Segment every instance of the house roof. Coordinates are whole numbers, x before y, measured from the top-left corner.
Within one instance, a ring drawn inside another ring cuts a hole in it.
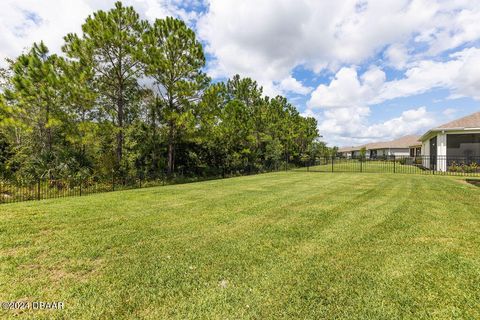
[[[430,137],[430,134],[433,132],[453,130],[469,130],[473,129],[480,130],[480,112],[477,112],[462,118],[449,122],[438,127],[432,129],[426,132],[420,139],[423,141]]]
[[[348,152],[357,151],[361,149],[364,145],[360,146],[356,146],[348,147],[339,148],[338,151],[339,152]]]
[[[463,129],[470,128],[480,128],[480,111],[475,113],[467,116],[450,122],[442,125],[437,128],[441,129],[455,129],[459,128]]]
[[[408,148],[411,146],[420,144],[419,143],[419,136],[413,135],[409,135],[394,140],[382,142],[367,144],[366,148],[370,150],[381,149],[385,149],[404,148]]]
[[[408,148],[412,146],[420,145],[419,136],[413,135],[409,135],[390,141],[376,142],[363,145],[354,147],[349,147],[341,148],[337,151],[341,152],[345,152],[358,151],[364,147],[368,150],[389,149],[399,149]]]

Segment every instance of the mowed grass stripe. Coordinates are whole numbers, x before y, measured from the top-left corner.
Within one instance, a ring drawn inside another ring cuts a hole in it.
[[[477,285],[480,279],[479,190],[454,178],[393,174],[321,173],[289,172],[128,191],[82,197],[0,206],[0,300],[34,299],[66,301],[67,310],[55,314],[66,318],[145,319],[174,318],[256,318],[314,318],[478,318],[480,291]],[[49,312],[26,313],[24,317],[49,319]]]

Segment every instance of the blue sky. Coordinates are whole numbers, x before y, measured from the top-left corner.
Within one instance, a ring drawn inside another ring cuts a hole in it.
[[[129,0],[124,3],[135,7],[142,17],[149,20],[171,16],[183,19],[193,28],[204,45],[208,61],[205,70],[214,80],[222,80],[237,74],[254,78],[264,87],[264,93],[271,96],[278,94],[286,95],[302,114],[315,117],[325,141],[332,145],[344,146],[379,140],[393,139],[408,134],[419,134],[434,126],[480,110],[480,7],[479,1],[455,0],[378,0],[374,1],[358,0],[332,1],[306,0]],[[60,52],[63,36],[69,32],[79,32],[82,21],[93,11],[112,7],[114,0],[74,0],[66,1],[44,0],[2,0],[0,4],[0,58],[15,57],[34,42],[44,40],[53,52]]]

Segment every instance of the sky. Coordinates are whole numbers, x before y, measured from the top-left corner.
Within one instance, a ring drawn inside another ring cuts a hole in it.
[[[204,46],[207,62],[205,70],[215,81],[222,81],[236,74],[251,77],[264,87],[264,95],[273,96],[280,94],[286,96],[302,115],[315,117],[323,140],[331,146],[351,146],[368,142],[392,139],[411,134],[421,134],[433,127],[480,110],[480,0],[375,0],[185,0],[125,0],[124,4],[133,6],[143,18],[151,21],[169,16],[183,19],[193,29]],[[87,16],[97,10],[107,10],[113,6],[114,0],[1,0],[0,5],[0,66],[5,66],[5,57],[13,58],[29,48],[33,42],[43,40],[52,52],[60,53],[64,35],[70,32],[81,33],[81,25]]]

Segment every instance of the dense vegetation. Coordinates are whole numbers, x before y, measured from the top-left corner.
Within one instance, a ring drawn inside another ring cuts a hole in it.
[[[287,162],[297,164],[326,151],[325,146],[316,141],[318,134],[315,118],[305,118],[283,97],[270,98],[263,95],[262,90],[253,79],[236,76],[225,82],[213,83],[204,72],[205,60],[203,49],[194,32],[182,21],[173,18],[159,19],[151,23],[142,20],[132,7],[125,7],[119,1],[109,12],[99,11],[88,17],[82,27],[82,34],[69,34],[64,38],[63,55],[51,54],[43,42],[35,43],[29,51],[8,62],[9,67],[0,71],[0,178],[48,177],[52,178],[91,175],[107,177],[113,174],[135,176],[155,175],[162,171],[172,175],[179,172],[192,175],[217,175],[223,173],[255,172],[279,167]]]

